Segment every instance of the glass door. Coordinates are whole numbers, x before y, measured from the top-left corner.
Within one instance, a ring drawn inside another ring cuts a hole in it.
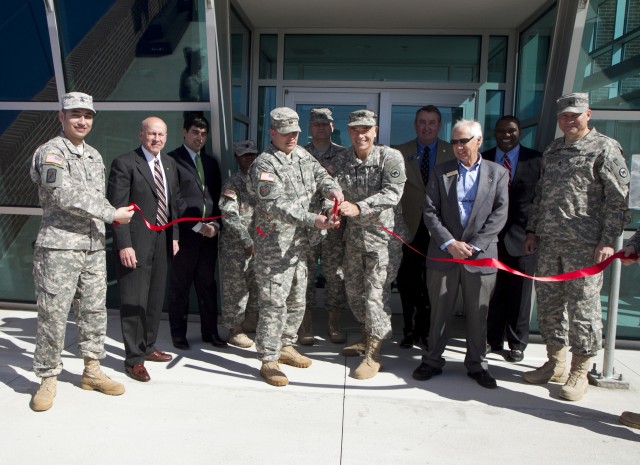
[[[444,90],[440,91],[424,90],[395,90],[380,92],[380,117],[379,121],[380,131],[379,138],[381,143],[389,145],[398,145],[416,137],[414,126],[415,115],[417,110],[426,105],[436,105],[442,114],[442,126],[439,137],[444,140],[450,140],[452,126],[459,118],[474,119],[476,110],[476,93],[472,91],[466,91]]]
[[[379,92],[358,92],[353,89],[340,90],[330,89],[288,88],[284,90],[286,106],[293,109],[299,114],[301,132],[298,144],[304,146],[310,141],[309,128],[309,115],[310,109],[318,107],[328,107],[332,109],[335,129],[331,139],[335,143],[347,147],[351,146],[347,130],[348,116],[350,112],[360,109],[366,108],[378,113]]]

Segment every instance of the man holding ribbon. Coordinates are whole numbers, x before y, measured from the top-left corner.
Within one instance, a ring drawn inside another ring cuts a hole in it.
[[[288,380],[278,362],[300,368],[308,368],[312,361],[298,352],[293,346],[304,314],[306,301],[307,267],[306,258],[316,236],[314,229],[324,230],[339,226],[338,222],[326,216],[309,211],[311,199],[318,190],[329,200],[342,202],[343,196],[340,187],[315,158],[297,144],[300,131],[298,114],[290,108],[280,107],[270,112],[271,126],[270,131],[271,143],[252,164],[247,189],[256,198],[255,221],[257,232],[254,254],[254,268],[258,284],[260,305],[255,347],[262,362],[260,373],[267,383],[276,386],[288,385]]]
[[[134,213],[131,207],[126,206],[116,209],[106,199],[104,193],[104,165],[100,153],[83,141],[92,128],[95,113],[92,96],[79,92],[71,92],[62,97],[62,109],[58,115],[62,130],[59,135],[39,147],[33,155],[30,176],[38,187],[38,194],[43,213],[41,225],[35,244],[33,269],[38,315],[36,342],[33,364],[35,373],[41,380],[41,384],[31,401],[33,411],[45,411],[52,407],[57,390],[57,377],[62,371],[61,353],[63,349],[68,314],[73,300],[77,313],[78,349],[84,359],[85,366],[80,387],[112,395],[124,394],[125,388],[121,383],[112,380],[100,370],[99,360],[105,357],[104,343],[107,323],[106,288],[105,223],[128,223]]]
[[[113,228],[113,249],[117,256],[116,265],[120,299],[120,314],[125,352],[125,371],[134,380],[145,382],[151,379],[144,365],[144,361],[169,362],[173,357],[155,347],[164,300],[168,262],[179,250],[178,242],[179,232],[177,224],[164,228],[173,220],[179,217],[184,207],[180,198],[176,164],[174,160],[161,152],[167,140],[167,127],[164,121],[156,117],[149,117],[142,122],[138,137],[141,142],[140,147],[115,159],[112,163],[108,181],[107,196],[114,206],[136,204],[142,213],[135,215],[129,225],[120,225]],[[159,228],[153,231],[145,224],[145,219]]]
[[[613,244],[629,220],[626,200],[630,178],[620,144],[588,126],[591,115],[588,93],[571,93],[557,99],[557,122],[563,136],[553,141],[543,153],[542,171],[529,217],[525,246],[527,253],[538,251],[537,276],[548,276],[579,269],[601,262],[614,254]],[[592,276],[561,282],[541,282],[536,285],[539,330],[547,347],[548,361],[536,370],[525,373],[523,377],[526,381],[535,384],[566,381],[560,392],[560,398],[575,401],[582,399],[588,384],[587,375],[590,360],[602,346],[602,318],[600,296],[603,278],[600,273]],[[570,344],[572,355],[570,376],[565,378],[566,349]]]
[[[191,287],[195,286],[199,306],[201,335],[204,342],[210,342],[213,346],[222,347],[227,345],[218,334],[217,316],[218,312],[217,297],[217,286],[215,275],[218,253],[218,232],[220,228],[220,221],[202,221],[179,223],[180,237],[180,250],[175,256],[172,263],[168,296],[171,337],[174,347],[185,350],[190,348],[187,338],[187,320],[189,312],[189,299]],[[198,113],[188,113],[183,125],[183,134],[184,144],[168,154],[176,163],[180,195],[185,204],[184,216],[193,218],[220,217],[218,203],[220,196],[221,174],[217,159],[205,153],[204,149],[209,129],[209,122]]]

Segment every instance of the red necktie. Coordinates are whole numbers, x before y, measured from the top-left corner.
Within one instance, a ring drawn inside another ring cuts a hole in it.
[[[507,170],[509,174],[509,178],[508,187],[510,188],[512,183],[511,166],[510,158],[509,158],[507,154],[504,155],[503,165]]]

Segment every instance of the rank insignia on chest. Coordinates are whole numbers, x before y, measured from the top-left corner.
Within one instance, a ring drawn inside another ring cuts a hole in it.
[[[51,164],[59,166],[62,166],[63,162],[63,158],[55,154],[46,154],[44,161],[44,164]]]
[[[271,187],[268,185],[261,185],[259,188],[259,192],[262,197],[265,197],[269,195],[271,191]]]
[[[259,176],[259,181],[263,181],[274,182],[275,180],[275,176],[273,173],[267,172],[261,172]]]
[[[236,192],[232,189],[227,189],[223,192],[223,196],[236,200],[237,196]]]

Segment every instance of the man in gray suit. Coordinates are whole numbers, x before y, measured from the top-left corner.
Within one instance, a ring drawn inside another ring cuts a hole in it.
[[[424,221],[431,235],[428,253],[430,259],[448,258],[472,260],[486,258],[497,258],[497,237],[507,220],[509,174],[504,167],[483,159],[479,152],[482,141],[482,130],[478,121],[460,120],[453,127],[451,141],[457,161],[449,161],[436,166],[430,175],[424,207]],[[489,303],[496,279],[496,269],[432,260],[427,260],[427,284],[432,306],[429,337],[429,347],[420,366],[412,373],[416,380],[427,380],[436,375],[441,374],[445,361],[442,356],[448,340],[447,323],[454,310],[459,285],[462,289],[466,321],[466,355],[464,363],[470,377],[486,388],[497,388],[496,380],[489,374],[486,358],[486,322]]]
[[[442,114],[435,105],[426,105],[417,110],[414,122],[416,138],[395,147],[403,156],[407,178],[401,202],[403,216],[409,231],[407,239],[411,247],[425,253],[429,244],[429,233],[422,219],[425,193],[430,170],[431,172],[436,164],[455,159],[451,145],[438,137],[442,124]],[[429,299],[425,283],[425,258],[404,244],[402,261],[397,277],[397,283],[403,309],[404,325],[404,337],[400,343],[401,347],[409,348],[421,340],[426,345],[429,329],[430,310]]]

